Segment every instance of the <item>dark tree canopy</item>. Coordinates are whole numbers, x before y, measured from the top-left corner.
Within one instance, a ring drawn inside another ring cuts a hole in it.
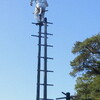
[[[76,98],[75,100],[100,100],[100,33],[96,35],[91,37],[92,38],[88,38],[82,42],[78,41],[75,44],[72,51],[73,54],[76,54],[76,58],[70,63],[72,67],[72,72],[70,72],[70,75],[75,76],[78,74],[81,74],[81,76],[77,77],[75,88],[75,89],[77,93]]]
[[[81,76],[83,77],[78,77],[76,81],[75,89],[77,92],[77,97],[79,97],[75,100],[100,100],[100,75],[97,75],[93,77],[89,77],[85,74],[83,75]]]
[[[80,72],[81,74],[84,73],[90,75],[100,75],[100,34],[98,34],[90,38],[88,38],[82,42],[78,41],[76,42],[73,48],[72,52],[73,54],[77,54],[77,57],[70,63],[72,67],[72,72],[70,72],[70,75],[75,76]]]

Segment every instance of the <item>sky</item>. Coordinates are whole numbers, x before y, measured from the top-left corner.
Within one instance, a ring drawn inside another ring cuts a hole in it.
[[[30,0],[1,0],[0,3],[0,100],[35,100],[36,98],[36,88],[37,60],[37,49],[38,39],[36,38],[31,37],[32,34],[37,34],[38,30],[38,27],[32,24],[32,22],[36,22],[36,19],[34,19],[34,15],[31,13],[33,13],[35,4],[33,2],[33,7],[30,6]],[[54,84],[54,86],[52,87],[48,87],[48,98],[54,99],[63,96],[62,91],[65,92],[70,92],[72,96],[73,95],[75,94],[75,89],[74,89],[76,81],[75,82],[76,78],[70,76],[69,74],[72,70],[70,65],[70,61],[71,61],[78,55],[72,55],[71,51],[76,41],[82,41],[100,32],[100,0],[48,0],[49,5],[48,10],[45,15],[48,19],[49,22],[53,22],[53,24],[48,26],[48,32],[52,34],[53,34],[53,36],[49,36],[48,43],[48,44],[52,44],[54,47],[48,49],[48,55],[49,57],[53,57],[55,59],[52,61],[48,61],[48,69],[52,70],[55,72],[53,73],[48,74],[48,82]],[[42,86],[41,89],[42,91]]]

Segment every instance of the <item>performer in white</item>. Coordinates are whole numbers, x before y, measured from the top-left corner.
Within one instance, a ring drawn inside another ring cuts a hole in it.
[[[30,5],[32,6],[33,5],[33,1],[35,1],[36,4],[34,13],[35,17],[37,20],[38,21],[43,21],[44,20],[45,10],[46,12],[46,7],[48,7],[48,5],[47,0],[31,0]]]

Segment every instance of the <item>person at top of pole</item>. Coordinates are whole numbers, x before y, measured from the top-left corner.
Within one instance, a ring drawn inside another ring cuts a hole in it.
[[[48,8],[48,5],[47,0],[35,0],[31,0],[30,5],[33,6],[33,1],[35,1],[36,5],[35,8],[34,15],[38,22],[39,21],[43,21],[44,19],[45,11],[47,10],[45,10],[47,6]]]

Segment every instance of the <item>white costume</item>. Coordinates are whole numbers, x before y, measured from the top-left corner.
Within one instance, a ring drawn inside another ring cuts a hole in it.
[[[48,7],[48,5],[47,0],[35,0],[36,4],[35,11],[34,10],[34,15],[38,22],[39,21],[41,20],[42,22],[44,20],[44,16],[46,7]]]

